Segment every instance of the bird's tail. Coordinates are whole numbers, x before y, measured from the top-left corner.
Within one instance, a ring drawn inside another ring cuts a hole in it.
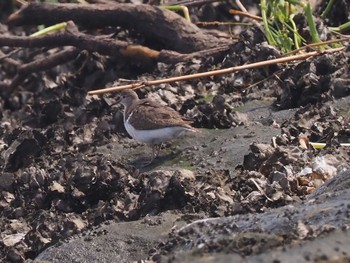
[[[187,131],[200,133],[201,131],[200,130],[189,125],[186,125]]]

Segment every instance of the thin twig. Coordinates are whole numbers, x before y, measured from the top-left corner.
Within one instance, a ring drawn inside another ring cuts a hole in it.
[[[298,49],[296,49],[290,52],[283,54],[286,56],[294,54],[304,50],[308,48],[320,46],[335,43],[342,42],[350,40],[350,36],[344,36],[343,38],[339,39],[334,39],[321,42],[316,43],[312,43],[304,46]]]
[[[131,84],[95,90],[88,92],[88,95],[93,95],[106,93],[110,92],[119,91],[126,89],[136,89],[142,86],[146,86],[157,85],[164,83],[168,83],[187,80],[213,76],[233,73],[233,72],[256,68],[263,67],[280,63],[284,63],[294,61],[301,60],[321,54],[338,52],[344,49],[343,47],[341,48],[331,49],[320,52],[319,51],[315,51],[289,57],[285,57],[258,62],[229,68],[211,71],[181,76],[177,77],[173,77],[165,79],[138,82]]]
[[[167,4],[170,5],[184,5],[188,7],[200,6],[203,5],[211,3],[225,1],[223,0],[184,0],[182,1],[172,1]]]
[[[20,66],[20,63],[10,57],[13,55],[16,53],[17,53],[21,50],[23,49],[17,49],[15,50],[14,50],[6,54],[4,54],[0,49],[0,62],[5,61],[7,63],[17,67]]]
[[[26,1],[22,0],[16,0],[15,2],[18,4],[22,5],[26,5],[28,3]]]
[[[250,13],[248,11],[240,1],[241,0],[237,0],[235,1],[237,5],[241,10],[242,11],[246,13]],[[252,22],[257,27],[262,31],[263,31],[263,29],[260,23],[253,19]]]
[[[268,201],[273,202],[273,200],[267,196],[267,194],[265,192],[255,180],[254,178],[251,178],[248,180],[252,181],[257,188],[259,190],[261,194],[265,196],[265,197]]]
[[[243,11],[236,10],[234,9],[230,9],[229,12],[231,14],[241,16],[247,17],[251,19],[258,20],[256,21],[261,21],[263,20],[262,17],[250,14],[250,13]]]

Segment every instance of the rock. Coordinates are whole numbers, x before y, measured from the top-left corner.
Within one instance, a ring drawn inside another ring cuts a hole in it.
[[[13,173],[9,173],[3,172],[5,173],[0,174],[0,190],[3,191],[12,191],[12,187],[15,180],[16,179]]]

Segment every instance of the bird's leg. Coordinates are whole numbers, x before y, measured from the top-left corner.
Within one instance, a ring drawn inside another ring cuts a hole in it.
[[[153,159],[157,158],[160,152],[161,148],[162,145],[160,144],[155,144],[155,146],[154,144],[152,148],[153,150]]]
[[[143,167],[145,167],[153,163],[153,162],[158,156],[161,148],[161,144],[155,144],[153,145],[152,146],[152,158],[143,165]]]

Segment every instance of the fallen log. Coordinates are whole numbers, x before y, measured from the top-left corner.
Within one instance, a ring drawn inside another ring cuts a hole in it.
[[[30,25],[53,24],[71,20],[80,25],[87,27],[104,27],[111,26],[120,27],[124,29],[132,30],[146,39],[148,43],[152,43],[156,46],[160,46],[164,49],[173,50],[179,52],[187,53],[229,44],[231,40],[219,38],[204,31],[175,13],[161,8],[148,5],[120,4],[114,3],[109,5],[97,4],[86,5],[72,4],[64,4],[30,3],[11,15],[8,20],[8,25]]]

